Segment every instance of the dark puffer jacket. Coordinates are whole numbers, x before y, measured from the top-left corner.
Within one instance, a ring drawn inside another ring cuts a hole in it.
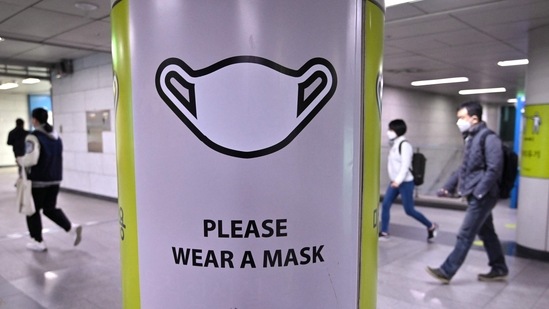
[[[496,134],[490,134],[485,137],[485,145],[480,145],[484,135],[487,134],[489,130],[484,122],[480,122],[475,126],[471,128],[465,141],[463,161],[459,169],[454,172],[443,188],[450,192],[454,192],[456,187],[459,195],[464,196],[472,195],[478,199],[481,199],[487,195],[494,197],[498,197],[498,182],[501,176],[503,165],[503,157],[501,141]]]

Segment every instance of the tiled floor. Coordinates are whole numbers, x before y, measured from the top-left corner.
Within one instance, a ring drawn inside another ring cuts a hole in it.
[[[431,220],[439,223],[441,232],[434,243],[429,244],[425,241],[426,231],[419,223],[404,214],[402,206],[394,204],[391,214],[391,238],[387,241],[379,241],[378,294],[378,309],[423,308],[479,308],[510,309],[515,308],[526,309],[530,308],[535,309],[549,308],[549,263],[514,256],[515,252],[515,232],[516,210],[510,209],[504,200],[494,209],[494,221],[498,235],[504,246],[510,273],[507,282],[477,282],[477,274],[489,271],[488,261],[481,243],[476,242],[465,262],[449,285],[442,285],[425,272],[426,266],[439,267],[453,248],[457,231],[464,215],[464,211],[420,207],[416,208]]]
[[[49,249],[44,253],[29,252],[25,247],[28,237],[24,217],[16,212],[15,206],[14,186],[16,170],[12,168],[0,168],[0,309],[69,308],[99,308],[112,309],[121,308],[120,271],[117,212],[116,203],[62,192],[59,197],[58,206],[63,208],[72,221],[84,224],[83,240],[80,246],[72,248],[71,237],[47,219],[43,219],[46,230],[44,236]],[[510,272],[509,281],[498,283],[484,283],[476,280],[477,273],[488,271],[487,261],[484,251],[477,245],[470,253],[465,263],[449,285],[440,285],[424,271],[426,266],[438,266],[451,250],[463,213],[458,210],[446,210],[434,208],[418,207],[426,216],[440,224],[441,231],[434,244],[426,244],[426,232],[418,223],[405,215],[401,206],[397,204],[393,206],[391,222],[391,239],[379,243],[378,309],[407,308],[521,308],[549,308],[549,263],[514,257],[514,228],[516,213],[503,203],[496,208],[495,215],[496,228],[505,245]]]
[[[109,308],[121,308],[120,268],[117,214],[117,205],[112,202],[65,193],[59,194],[58,207],[62,208],[73,223],[80,223],[84,225],[82,243],[77,247],[73,247],[71,236],[43,216],[44,238],[48,247],[48,252],[31,252],[24,247],[29,239],[24,215],[18,214],[15,205],[15,190],[16,168],[0,168],[0,309],[71,308],[86,309]]]

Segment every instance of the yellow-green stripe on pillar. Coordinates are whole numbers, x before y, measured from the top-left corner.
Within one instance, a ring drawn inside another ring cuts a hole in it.
[[[116,113],[116,140],[118,183],[119,214],[121,249],[121,270],[122,286],[123,308],[129,308],[133,309],[140,308],[140,297],[138,255],[136,203],[134,145],[133,114],[131,89],[131,74],[129,32],[129,0],[114,1],[111,13],[112,39],[112,49]]]

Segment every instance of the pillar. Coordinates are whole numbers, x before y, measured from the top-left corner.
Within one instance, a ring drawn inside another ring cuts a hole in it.
[[[518,203],[517,234],[518,253],[534,257],[549,260],[549,87],[549,57],[549,24],[529,31],[529,52],[528,56],[529,62],[526,79],[526,102],[522,118],[522,147],[520,155],[520,183]]]
[[[115,73],[117,141],[123,308],[316,308],[370,309],[376,307],[377,263],[377,214],[379,187],[380,110],[384,9],[382,0],[352,0],[330,1],[304,0],[220,1],[201,0],[120,0],[112,2],[113,64]]]

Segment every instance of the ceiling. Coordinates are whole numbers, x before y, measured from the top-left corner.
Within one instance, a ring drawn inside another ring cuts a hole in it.
[[[412,88],[448,95],[458,95],[458,91],[464,89],[505,87],[508,92],[499,94],[463,96],[464,100],[475,99],[486,102],[505,103],[507,99],[515,97],[517,93],[524,90],[524,82],[527,66],[501,67],[497,65],[497,61],[528,58],[528,30],[544,25],[549,25],[549,0],[424,0],[419,2],[398,5],[387,9],[386,17],[384,61],[384,76],[385,84],[399,87]],[[467,77],[470,81],[461,83],[420,87],[411,87],[410,82],[417,80],[436,79],[450,77]]]
[[[5,40],[0,43],[0,82],[21,81],[19,77],[21,70],[38,67],[49,67],[66,59],[77,59],[95,53],[110,53],[110,10],[111,0],[0,0],[0,36]],[[38,84],[29,86],[27,85],[9,90],[0,90],[0,93],[38,93],[49,92],[50,83],[45,81]],[[96,5],[96,9],[91,11],[77,8],[76,3]]]
[[[500,67],[495,64],[500,60],[528,58],[528,31],[539,26],[549,24],[549,0],[424,0],[387,8],[385,34],[384,78],[387,85],[455,96],[460,89],[506,87],[507,93],[466,97],[491,102],[502,103],[523,89],[526,66]],[[6,40],[0,43],[0,75],[2,75],[2,66],[50,66],[63,60],[80,58],[97,52],[110,53],[110,0],[0,0],[0,36]],[[414,80],[434,79],[467,76],[470,82],[463,83],[417,87],[409,85]],[[76,3],[94,4],[98,9],[88,11],[77,8]],[[21,87],[6,92],[23,91]],[[0,82],[7,78],[0,76]]]

